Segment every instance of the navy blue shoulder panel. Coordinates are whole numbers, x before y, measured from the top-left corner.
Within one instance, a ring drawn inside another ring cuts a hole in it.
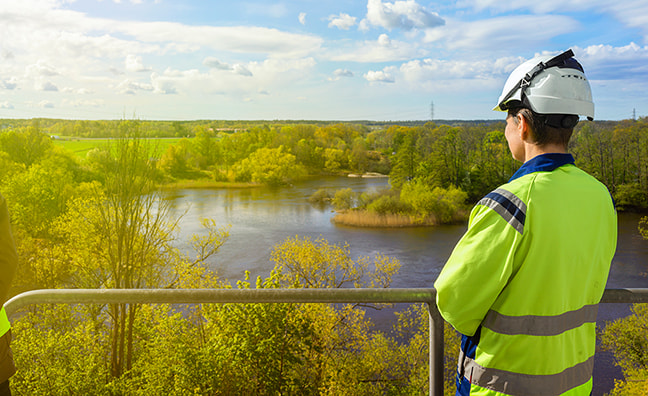
[[[574,159],[572,155],[567,153],[550,153],[539,155],[524,163],[514,174],[510,179],[509,182],[528,174],[541,171],[552,171],[561,166],[568,164],[574,164]]]
[[[496,212],[521,234],[523,234],[527,207],[525,203],[518,197],[514,194],[501,188],[498,188],[485,196],[476,204],[487,206]]]

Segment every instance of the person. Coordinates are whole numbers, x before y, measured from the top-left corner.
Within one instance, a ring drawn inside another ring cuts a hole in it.
[[[17,268],[18,258],[12,233],[6,200],[0,194],[0,274],[0,301],[3,305],[7,299],[11,283],[13,279]],[[9,378],[14,375],[16,371],[10,346],[11,338],[10,324],[4,306],[0,310],[0,396],[6,396],[11,395],[9,384]]]
[[[580,64],[570,50],[557,56],[540,56],[523,63],[511,73],[494,110],[507,112],[505,134],[513,158],[523,163],[508,182],[483,197],[471,211],[467,230],[455,247],[434,285],[437,291],[436,302],[441,315],[462,335],[457,377],[457,395],[591,395],[595,346],[595,327],[598,305],[603,294],[616,245],[617,219],[612,197],[604,185],[574,165],[574,158],[567,151],[568,142],[581,115],[593,120],[594,108],[589,83]]]

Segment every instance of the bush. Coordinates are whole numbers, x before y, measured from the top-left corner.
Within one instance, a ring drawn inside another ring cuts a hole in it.
[[[648,198],[646,194],[642,189],[640,185],[636,183],[624,184],[617,186],[614,196],[614,198],[616,205],[622,208],[626,207],[643,208],[648,207]]]
[[[616,364],[622,368],[625,379],[624,381],[615,381],[615,387],[611,395],[646,395],[648,390],[648,304],[635,304],[632,308],[633,314],[625,318],[619,319],[607,325],[601,336],[603,348],[614,352]]]
[[[358,200],[358,207],[363,209],[367,209],[370,204],[376,200],[384,196],[389,195],[398,195],[391,190],[387,188],[380,189],[382,190],[371,189],[362,193]]]
[[[417,222],[422,222],[431,216],[435,216],[437,223],[449,223],[456,219],[463,208],[465,200],[467,199],[467,194],[458,188],[451,186],[447,189],[439,187],[432,188],[420,181],[412,181],[403,186],[400,197],[402,202],[412,206]]]
[[[357,195],[351,188],[347,188],[336,191],[332,203],[336,210],[345,210],[353,208],[357,199]]]
[[[329,190],[325,189],[319,189],[309,197],[308,202],[314,205],[324,205],[332,201],[333,197],[332,193]]]
[[[372,213],[383,215],[390,214],[405,214],[411,212],[411,206],[408,205],[401,202],[399,198],[397,197],[386,195],[384,195],[370,203],[367,207],[367,210]]]

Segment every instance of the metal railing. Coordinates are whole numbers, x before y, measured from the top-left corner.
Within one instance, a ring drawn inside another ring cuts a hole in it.
[[[53,303],[74,304],[140,303],[144,304],[166,303],[177,304],[224,303],[426,303],[428,307],[430,325],[429,340],[429,395],[443,395],[444,322],[435,304],[436,291],[431,288],[388,288],[386,289],[48,289],[31,291],[19,294],[6,302],[4,306],[8,316],[12,316],[23,307],[33,304]],[[648,288],[634,289],[605,289],[601,303],[648,303]]]

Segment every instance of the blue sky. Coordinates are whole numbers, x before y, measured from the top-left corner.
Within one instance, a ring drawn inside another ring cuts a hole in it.
[[[415,0],[338,0],[266,1],[148,0],[0,0],[0,118],[27,118],[191,120],[195,119],[390,120],[430,120],[433,102],[435,119],[502,119],[502,113],[491,112],[509,73],[520,63],[542,53],[558,53],[571,47],[584,67],[593,91],[597,119],[616,120],[648,115],[648,1],[640,0],[617,2],[598,0],[519,0],[513,3],[493,0],[461,0],[450,2]]]

